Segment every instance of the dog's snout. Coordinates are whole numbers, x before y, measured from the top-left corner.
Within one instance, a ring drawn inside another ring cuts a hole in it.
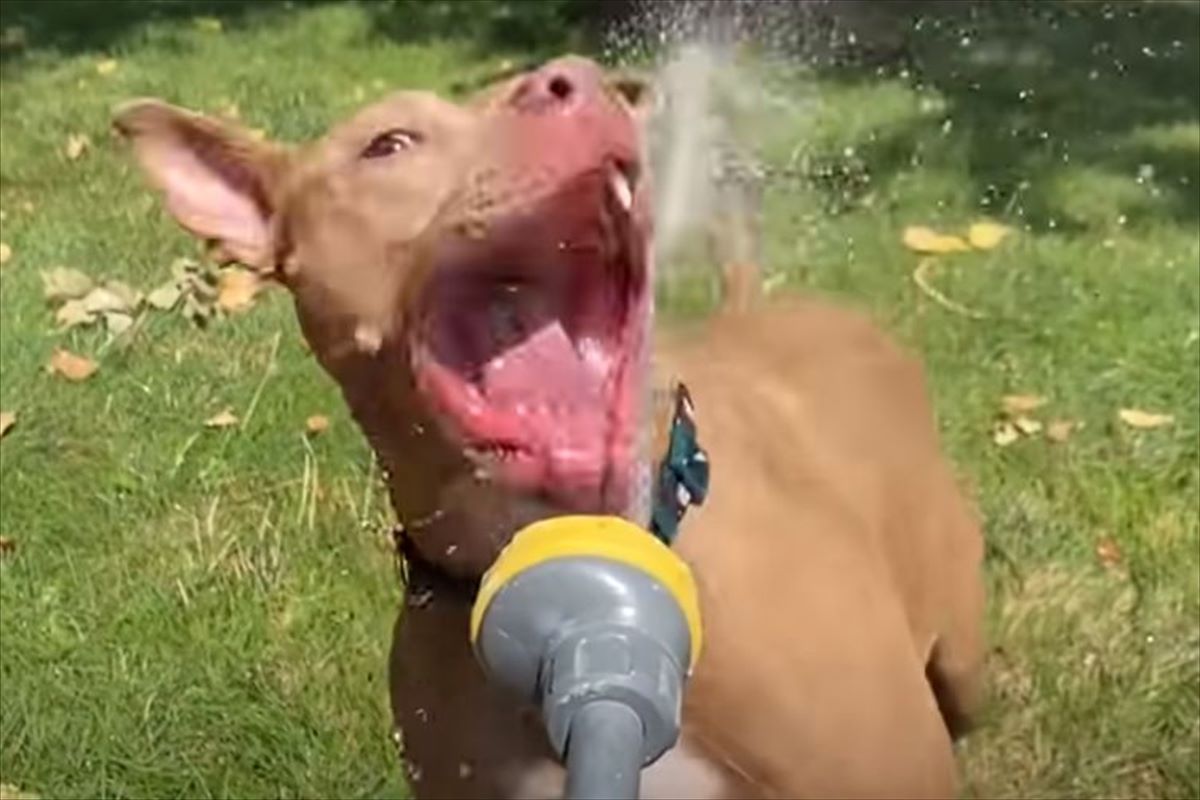
[[[570,112],[585,104],[590,96],[596,93],[601,83],[595,70],[573,59],[561,59],[548,64],[526,76],[516,87],[510,101],[511,106],[522,112],[529,113]]]

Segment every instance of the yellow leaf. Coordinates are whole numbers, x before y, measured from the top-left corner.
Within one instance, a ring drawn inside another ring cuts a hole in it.
[[[1019,416],[1012,422],[1019,432],[1027,436],[1031,436],[1040,432],[1043,428],[1041,421],[1024,416]]]
[[[925,253],[940,254],[965,251],[969,249],[967,243],[957,236],[940,234],[927,227],[921,226],[908,226],[903,233],[903,242],[906,247],[913,251]]]
[[[6,243],[0,241],[0,267],[10,260],[12,256],[12,248]]]
[[[1017,441],[1020,437],[1020,433],[1013,423],[1005,421],[997,424],[994,428],[992,434],[993,442],[998,446],[1005,447]]]
[[[83,134],[73,134],[68,136],[67,143],[65,147],[65,155],[72,161],[77,160],[90,148],[91,144],[89,137]]]
[[[1174,417],[1170,415],[1157,413],[1136,409],[1121,409],[1118,416],[1126,425],[1138,429],[1152,429],[1167,426],[1173,423]]]
[[[1116,541],[1111,538],[1106,536],[1099,539],[1095,547],[1095,551],[1098,559],[1106,568],[1115,568],[1123,561],[1123,555]]]
[[[226,408],[217,414],[211,417],[204,422],[205,426],[211,428],[225,428],[237,425],[239,421],[237,417],[230,409]]]
[[[305,424],[306,432],[311,435],[317,435],[325,431],[329,426],[329,421],[327,417],[323,415],[312,415],[307,418]]]
[[[118,67],[118,61],[115,59],[106,59],[97,63],[96,68],[97,73],[103,76],[109,75],[115,72]]]
[[[3,437],[15,424],[17,417],[16,412],[6,411],[0,411],[0,437]]]
[[[1047,438],[1053,442],[1058,443],[1065,443],[1079,424],[1071,420],[1055,420],[1048,425],[1046,431]]]
[[[218,292],[217,305],[223,310],[229,312],[245,310],[250,307],[259,288],[259,279],[254,273],[239,269],[230,269],[222,272],[218,281]]]
[[[259,128],[255,128],[245,131],[253,140],[262,141],[267,137],[267,133],[265,129]]]
[[[1020,395],[1007,395],[1002,398],[1002,404],[1005,411],[1010,414],[1016,415],[1031,412],[1039,408],[1045,404],[1046,398],[1041,396],[1022,394]]]
[[[969,227],[967,237],[968,241],[973,248],[980,250],[990,250],[994,248],[1011,233],[1011,228],[988,221],[981,221],[973,224]]]
[[[200,30],[211,33],[220,33],[223,29],[223,24],[220,19],[213,17],[198,17],[193,20],[195,26]]]
[[[63,349],[56,349],[52,355],[48,366],[50,371],[58,374],[69,381],[76,382],[84,381],[97,371],[98,365],[86,357],[80,356]]]

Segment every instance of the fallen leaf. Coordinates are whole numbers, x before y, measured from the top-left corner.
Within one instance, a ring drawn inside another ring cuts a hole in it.
[[[265,129],[259,128],[254,128],[246,131],[247,135],[254,140],[261,141],[266,139],[267,133]]]
[[[153,307],[160,310],[169,310],[175,306],[181,295],[181,290],[177,283],[172,282],[152,290],[146,297],[146,302]]]
[[[89,292],[81,301],[85,308],[91,313],[118,312],[128,311],[130,307],[123,298],[106,287],[98,287]]]
[[[104,314],[105,325],[111,335],[117,336],[123,333],[131,327],[133,323],[133,317],[129,314],[118,312],[109,312]]]
[[[41,273],[44,295],[47,300],[51,302],[82,298],[90,292],[94,285],[92,279],[80,271],[63,267],[58,267]]]
[[[17,417],[15,412],[7,411],[0,411],[0,437],[3,437],[15,424]]]
[[[107,281],[104,285],[107,290],[117,296],[124,302],[128,310],[135,310],[141,303],[144,298],[142,293],[125,283],[120,281]]]
[[[83,134],[73,134],[68,137],[65,149],[65,153],[68,158],[73,161],[78,159],[90,148],[91,144],[89,137]]]
[[[906,247],[917,252],[937,254],[966,251],[970,248],[964,240],[957,236],[940,234],[927,227],[921,226],[908,226],[903,233],[903,242]]]
[[[1137,409],[1120,409],[1118,416],[1126,425],[1138,429],[1152,429],[1167,426],[1173,423],[1175,417],[1171,415],[1149,412]]]
[[[89,311],[82,300],[69,300],[58,309],[55,315],[55,320],[63,331],[77,326],[91,324],[96,320],[95,315]]]
[[[1116,541],[1106,536],[1101,538],[1096,542],[1095,551],[1097,557],[1104,566],[1108,568],[1116,568],[1123,560],[1123,555]]]
[[[1028,436],[1034,435],[1038,433],[1042,430],[1043,426],[1040,421],[1024,416],[1020,416],[1013,420],[1013,424],[1021,434]]]
[[[310,435],[317,435],[325,431],[329,426],[329,419],[323,415],[312,415],[307,418],[305,424],[306,432]]]
[[[971,225],[968,230],[967,239],[971,247],[980,250],[990,250],[994,248],[1011,233],[1011,228],[988,221],[981,221]]]
[[[992,439],[997,446],[1004,447],[1010,445],[1015,442],[1020,438],[1020,433],[1014,424],[1005,420],[995,426],[992,433]]]
[[[51,358],[49,364],[50,371],[58,374],[71,382],[80,382],[86,380],[97,371],[98,365],[88,358],[74,354],[64,349],[56,349]]]
[[[16,550],[16,542],[12,539],[6,536],[0,536],[0,555],[6,555]],[[8,800],[13,797],[13,800],[19,800],[26,796],[19,793],[7,786],[0,786],[0,800]]]
[[[0,267],[10,260],[12,256],[12,248],[6,243],[0,241]]]
[[[1067,420],[1056,420],[1049,423],[1046,429],[1046,435],[1048,439],[1056,443],[1063,443],[1067,441],[1075,429],[1079,425],[1075,421]]]
[[[1035,395],[1023,395],[1007,395],[1002,398],[1002,403],[1005,411],[1010,414],[1022,414],[1031,412],[1043,406],[1046,402],[1046,398]]]
[[[118,67],[118,61],[115,59],[106,59],[97,63],[96,68],[97,73],[103,76],[109,75],[115,72]]]
[[[220,33],[223,29],[223,24],[220,19],[213,17],[196,17],[193,21],[194,25],[199,29],[206,32],[215,33]]]
[[[229,409],[227,408],[205,421],[205,426],[211,428],[225,428],[237,425],[239,421],[236,415]]]
[[[254,273],[239,269],[230,269],[222,272],[219,278],[218,287],[217,305],[224,311],[230,312],[243,310],[251,306],[259,287],[259,280]]]

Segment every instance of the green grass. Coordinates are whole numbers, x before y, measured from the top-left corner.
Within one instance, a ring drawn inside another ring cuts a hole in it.
[[[14,252],[0,272],[0,407],[20,415],[0,446],[0,533],[17,544],[0,562],[0,781],[45,796],[399,796],[405,791],[390,737],[385,665],[399,589],[386,535],[389,515],[365,446],[332,385],[307,354],[283,292],[269,292],[251,312],[199,330],[176,315],[150,316],[131,338],[109,344],[97,330],[55,334],[38,271],[60,264],[150,288],[193,246],[162,216],[107,128],[110,106],[130,96],[155,95],[212,112],[236,103],[245,122],[287,139],[307,136],[395,84],[445,89],[528,53],[461,38],[402,39],[359,6],[272,6],[222,7],[223,33],[204,29],[178,10],[150,24],[114,12],[103,27],[69,38],[27,22],[28,44],[4,52],[0,128],[0,237]],[[1057,17],[986,15],[914,34],[907,70],[819,66],[768,69],[760,84],[788,102],[752,128],[765,159],[800,166],[797,177],[768,187],[764,242],[772,274],[869,310],[925,359],[948,450],[980,500],[988,541],[993,649],[989,714],[963,753],[971,796],[1200,797],[1200,120],[1194,86],[1200,55],[1200,16],[1195,5],[1159,3],[1113,14],[1076,6]],[[941,291],[986,318],[955,315],[921,293],[910,278],[918,259],[899,244],[904,225],[928,224],[956,230],[985,214],[1019,230],[996,251],[946,257],[930,276]],[[1085,426],[1060,446],[1033,437],[999,449],[989,435],[1004,393],[1046,394],[1040,417],[1080,420]],[[98,358],[102,369],[87,383],[70,386],[42,370],[56,345]],[[1140,433],[1116,422],[1122,406],[1174,414],[1172,427]],[[241,427],[213,432],[201,423],[228,405],[243,419]],[[94,148],[75,163],[62,154],[68,134],[89,135]],[[1102,536],[1116,541],[1124,560],[1107,570],[1094,554]],[[332,418],[328,433],[307,441],[302,424],[314,412]],[[116,73],[99,76],[97,60],[118,58]]]

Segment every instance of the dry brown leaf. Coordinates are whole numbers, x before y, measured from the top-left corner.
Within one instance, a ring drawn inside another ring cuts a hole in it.
[[[86,380],[97,371],[98,365],[93,361],[85,357],[77,355],[66,350],[59,348],[54,351],[48,365],[51,372],[55,373],[72,382],[80,382]]]
[[[1095,549],[1096,556],[1103,565],[1108,568],[1114,568],[1120,565],[1123,560],[1123,555],[1121,550],[1116,541],[1110,537],[1104,536],[1099,539],[1096,544]]]
[[[90,292],[94,285],[92,279],[80,271],[63,267],[58,267],[41,273],[44,295],[47,301],[55,302],[82,298]]]
[[[993,441],[997,446],[1004,447],[1010,445],[1015,442],[1020,438],[1020,433],[1014,424],[1007,421],[998,423],[993,429],[992,436]]]
[[[0,785],[0,800],[20,800],[29,796],[21,794],[11,787],[4,785]],[[16,541],[8,537],[0,535],[0,555],[6,555],[16,550]]]
[[[1013,420],[1013,424],[1021,434],[1028,436],[1034,435],[1038,433],[1042,430],[1043,426],[1041,422],[1032,418],[1024,416],[1019,416]]]
[[[1002,404],[1006,413],[1013,415],[1023,414],[1031,412],[1043,406],[1046,402],[1046,398],[1036,395],[1021,394],[1017,395],[1007,395],[1002,398]]]
[[[96,72],[103,76],[111,75],[118,69],[118,61],[115,59],[106,59],[97,63],[96,68]]]
[[[175,306],[179,299],[182,293],[179,285],[175,282],[171,282],[152,290],[146,297],[146,301],[153,307],[160,310],[169,310]]]
[[[961,238],[957,236],[941,234],[925,226],[910,226],[904,229],[902,240],[905,246],[911,250],[923,253],[940,254],[965,251],[970,249],[967,243]]]
[[[994,248],[1011,233],[1011,228],[989,221],[980,221],[971,225],[968,230],[967,239],[971,247],[980,250],[990,250]]]
[[[2,437],[15,425],[17,417],[16,412],[6,411],[0,411],[0,437]]]
[[[2,266],[10,260],[12,256],[12,250],[8,243],[0,242],[0,266]]]
[[[1055,420],[1050,422],[1046,429],[1046,435],[1048,439],[1056,443],[1065,443],[1078,426],[1077,422],[1070,420]]]
[[[217,304],[222,310],[229,312],[244,310],[250,307],[259,288],[259,279],[254,273],[239,269],[230,269],[222,272],[219,278]]]
[[[74,327],[93,323],[96,317],[86,306],[82,300],[69,300],[58,309],[55,315],[55,320],[63,331]]]
[[[86,310],[91,313],[124,312],[130,310],[130,306],[125,299],[107,287],[98,287],[89,292],[81,301]]]
[[[310,435],[317,435],[322,433],[328,429],[330,423],[328,418],[323,415],[312,415],[307,418],[305,424],[306,432]]]
[[[73,161],[78,159],[92,146],[89,137],[83,134],[73,134],[68,136],[67,142],[65,148],[65,153],[68,158]]]
[[[128,330],[133,324],[133,317],[128,314],[120,312],[108,312],[103,315],[106,327],[109,333],[113,336],[118,336]]]
[[[205,426],[211,428],[227,428],[237,425],[239,421],[238,417],[233,413],[231,409],[227,408],[220,412],[205,421]]]
[[[1152,429],[1171,425],[1175,419],[1172,415],[1157,413],[1136,409],[1121,409],[1118,414],[1122,422],[1131,427],[1138,429]]]

